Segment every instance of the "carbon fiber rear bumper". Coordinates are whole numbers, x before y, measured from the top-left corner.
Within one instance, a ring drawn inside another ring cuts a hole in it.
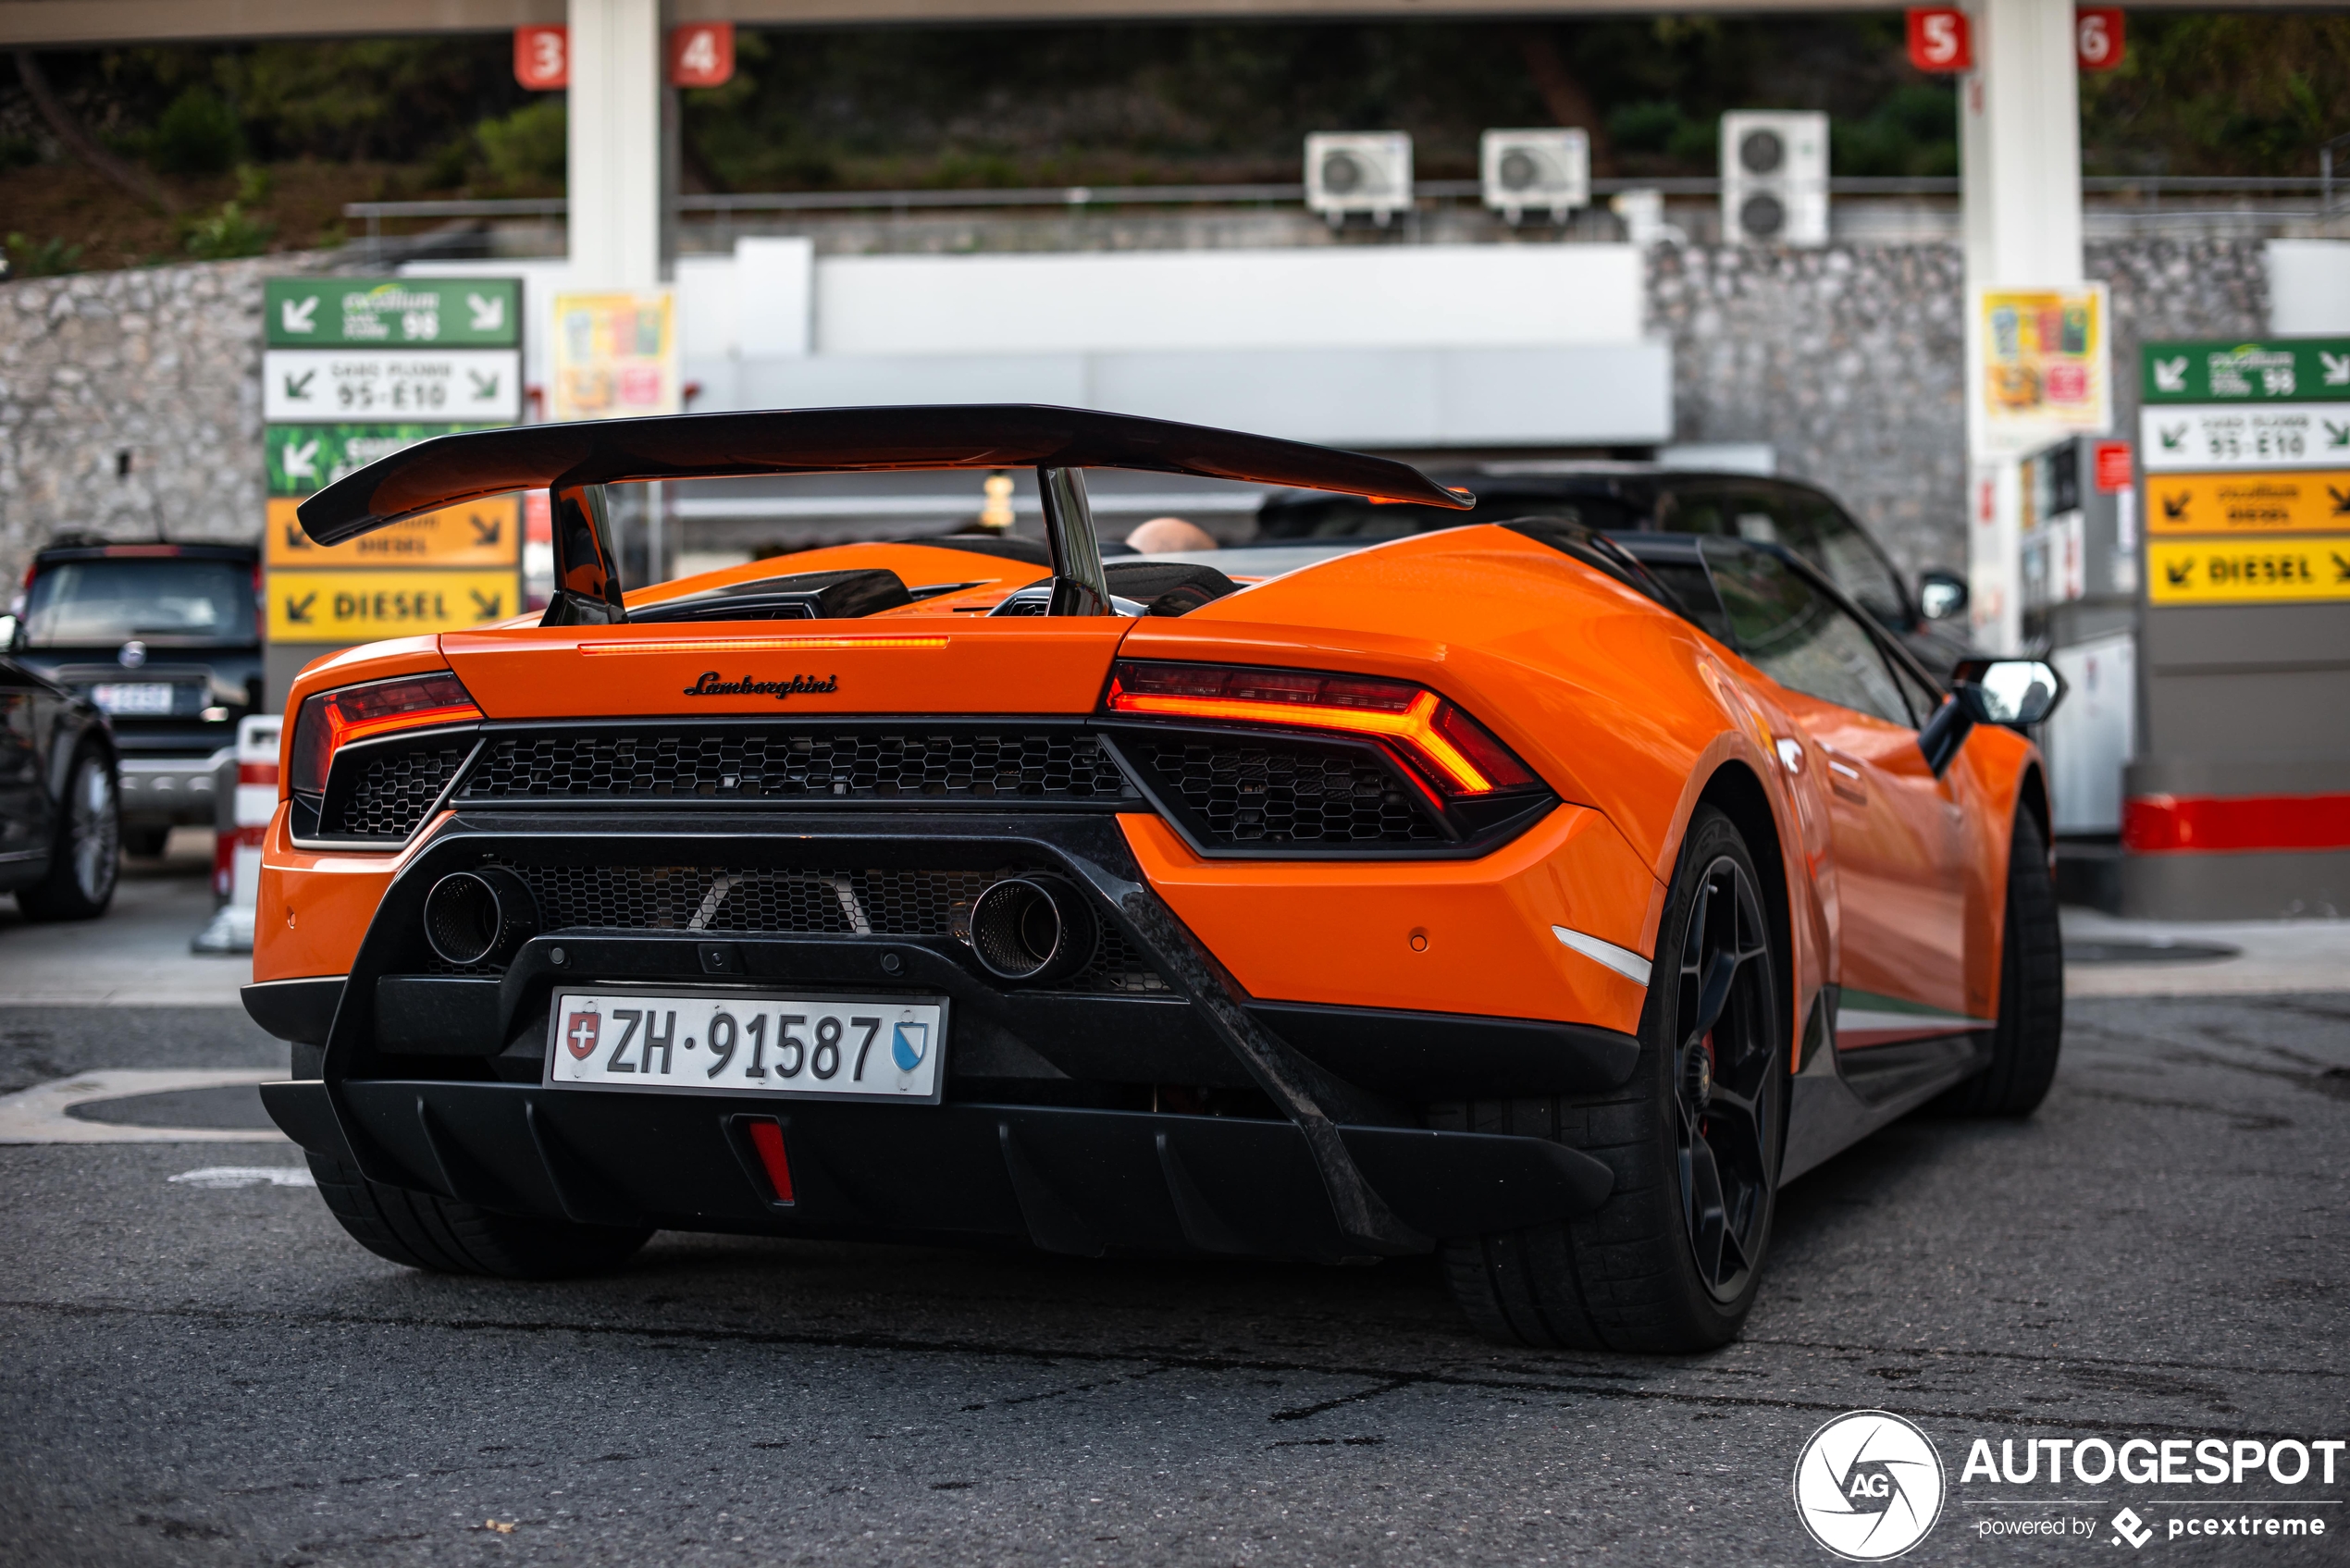
[[[1366,1253],[1342,1226],[1305,1132],[1291,1121],[956,1104],[930,1107],[751,1102],[740,1096],[646,1095],[475,1082],[357,1080],[265,1084],[264,1100],[276,1121],[302,1147],[408,1185],[496,1210],[587,1223],[778,1235],[1032,1246],[1060,1253],[1227,1254],[1334,1261]],[[1518,1228],[1588,1212],[1608,1195],[1613,1173],[1594,1157],[1544,1140],[1346,1125],[1336,1130],[1354,1165],[1391,1212],[1429,1241]],[[742,1124],[750,1116],[780,1120],[793,1181],[793,1201],[778,1203]],[[345,1125],[371,1146],[365,1160],[345,1138]]]
[[[318,1079],[272,1089],[266,1103],[291,1137],[372,1178],[522,1215],[673,1228],[921,1240],[996,1240],[1089,1255],[1108,1250],[1337,1258],[1427,1252],[1441,1239],[1512,1229],[1585,1210],[1605,1198],[1613,1173],[1593,1156],[1546,1141],[1423,1130],[1415,1103],[1466,1092],[1583,1093],[1622,1083],[1639,1055],[1637,1040],[1576,1025],[1268,1003],[1249,997],[1143,882],[1113,821],[1105,815],[538,813],[462,813],[410,858],[385,895],[347,978],[254,988],[253,1016],[294,1038],[323,1033]],[[865,867],[868,892],[885,887],[892,868],[1042,865],[1082,890],[1099,920],[1154,977],[1149,994],[1070,994],[997,982],[952,934],[882,926],[843,933],[614,927],[611,920],[557,919],[496,974],[431,974],[419,954],[424,894],[447,870],[501,858],[551,877],[646,879],[645,866]],[[541,1075],[550,987],[571,981],[828,985],[947,996],[956,1007],[946,1105],[927,1107],[548,1087]],[[793,1202],[776,1204],[741,1122],[761,1117],[781,1122],[794,1174]],[[1228,1115],[1169,1114],[1156,1086],[1238,1088],[1256,1105]]]

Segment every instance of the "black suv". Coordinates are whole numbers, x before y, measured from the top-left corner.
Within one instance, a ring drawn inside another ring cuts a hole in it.
[[[1663,532],[1720,536],[1783,546],[1806,558],[1941,679],[1970,651],[1965,637],[1950,621],[1967,602],[1963,580],[1940,570],[1922,574],[1921,593],[1914,598],[1881,549],[1831,497],[1807,485],[1753,475],[1676,470],[1634,463],[1563,462],[1493,464],[1430,475],[1441,484],[1472,490],[1478,500],[1474,511],[1457,512],[1306,491],[1277,491],[1260,506],[1254,546],[1391,537],[1466,524],[1550,514],[1609,532]]]
[[[214,770],[232,755],[238,720],[260,709],[264,679],[257,550],[252,546],[204,544],[124,544],[66,538],[36,553],[16,608],[18,624],[11,651],[25,664],[95,704],[109,716],[118,752],[123,846],[134,854],[159,854],[173,824],[215,822]]]

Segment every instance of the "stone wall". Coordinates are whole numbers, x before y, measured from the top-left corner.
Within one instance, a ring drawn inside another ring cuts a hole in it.
[[[1649,329],[1672,339],[1679,440],[1769,442],[1783,472],[1826,485],[1880,536],[1907,572],[1936,564],[1963,567],[1966,477],[1961,405],[1963,326],[1960,252],[1951,244],[1840,245],[1803,253],[1709,245],[1656,248],[1648,265]],[[333,269],[336,258],[317,253],[0,284],[0,572],[13,582],[31,549],[61,530],[86,530],[123,538],[254,538],[263,514],[259,391],[261,278]],[[2260,243],[2253,240],[2135,241],[2090,246],[2089,274],[2111,284],[2119,432],[2135,429],[2134,364],[2141,337],[2248,337],[2263,331],[2269,312]]]
[[[13,585],[31,550],[61,532],[82,531],[125,539],[254,539],[264,517],[260,394],[262,278],[327,269],[325,255],[292,255],[24,280],[0,286],[0,573]]]
[[[1935,564],[1964,569],[1967,472],[1963,408],[1964,295],[1961,251],[1955,245],[1923,244],[1783,251],[1725,246],[1657,247],[1649,263],[1650,328],[1674,341],[1676,438],[1690,442],[1769,442],[1783,473],[1819,483],[1837,494],[1885,543],[1906,572]],[[2257,337],[2266,329],[2269,293],[2258,240],[2137,241],[2090,245],[2085,270],[2110,287],[2117,435],[2134,436],[2138,346],[2142,339]]]

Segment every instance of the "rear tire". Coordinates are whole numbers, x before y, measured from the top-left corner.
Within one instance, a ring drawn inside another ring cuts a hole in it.
[[[1944,1115],[2021,1118],[2032,1115],[2048,1092],[2059,1061],[2063,1026],[2064,963],[2057,898],[2045,843],[2035,820],[2020,809],[2011,843],[2002,947],[2000,1004],[1990,1067],[1936,1099],[1932,1108]]]
[[[1453,1290],[1473,1325],[1490,1337],[1543,1347],[1649,1352],[1708,1350],[1734,1339],[1756,1294],[1769,1236],[1782,1141],[1786,1057],[1778,981],[1780,961],[1752,858],[1738,831],[1721,811],[1701,806],[1686,837],[1660,934],[1640,1032],[1642,1056],[1623,1088],[1601,1096],[1444,1103],[1429,1107],[1431,1128],[1550,1138],[1600,1158],[1615,1172],[1612,1192],[1596,1212],[1561,1223],[1443,1243],[1442,1257]]]
[[[610,1228],[509,1216],[426,1192],[374,1181],[331,1158],[312,1153],[307,1157],[320,1192],[335,1217],[361,1246],[398,1265],[427,1271],[518,1279],[547,1279],[608,1272],[624,1265],[651,1235],[650,1228]]]
[[[91,920],[104,914],[111,903],[119,872],[120,838],[119,800],[114,771],[98,748],[85,744],[72,758],[65,795],[58,804],[58,818],[47,870],[42,882],[18,891],[19,908],[30,920],[47,921]]]

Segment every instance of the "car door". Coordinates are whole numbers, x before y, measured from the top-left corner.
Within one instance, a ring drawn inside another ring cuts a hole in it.
[[[1965,954],[1965,816],[1949,784],[1935,777],[1917,744],[1917,714],[1869,627],[1784,553],[1716,537],[1701,547],[1738,651],[1780,687],[1813,763],[1824,771],[1839,890],[1839,1046],[1855,1047],[1947,1034],[1973,1019]]]
[[[43,775],[42,737],[47,687],[11,660],[0,658],[0,886],[15,885],[48,853],[53,832],[53,808]]]

